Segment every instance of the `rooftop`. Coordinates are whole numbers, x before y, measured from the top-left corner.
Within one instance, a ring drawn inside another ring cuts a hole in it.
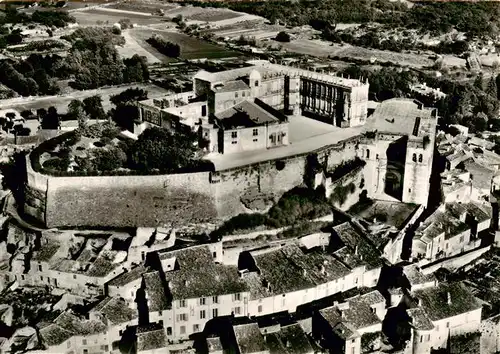
[[[111,324],[115,325],[130,321],[134,319],[138,316],[137,312],[129,307],[128,306],[124,299],[116,297],[107,297],[97,304],[92,310],[92,312],[98,312],[102,313]]]
[[[377,131],[380,133],[387,133],[408,136],[415,136],[422,137],[425,135],[434,136],[435,125],[437,124],[437,116],[433,117],[434,109],[424,107],[420,102],[411,99],[395,98],[381,102],[372,115],[367,120],[365,127],[365,131]]]
[[[143,276],[145,283],[145,288],[148,301],[148,310],[151,312],[161,311],[169,308],[169,304],[168,300],[166,296],[165,290],[159,271],[153,271],[155,272],[144,273]]]
[[[343,321],[342,316],[342,312],[335,306],[322,309],[319,311],[321,315],[330,325],[336,335],[344,340],[355,337],[359,335],[355,329],[346,322]]]
[[[268,351],[264,338],[261,333],[257,323],[251,323],[249,324],[245,324],[233,326],[234,331],[236,340],[239,350],[240,354],[246,354],[259,353]]]
[[[154,350],[166,347],[167,341],[166,342],[165,332],[162,326],[152,326],[148,325],[147,327],[142,326],[137,328],[137,352]]]
[[[175,251],[169,251],[160,253],[160,260],[176,257],[176,266],[174,270],[168,270],[164,269],[166,277],[173,299],[185,299],[227,294],[240,293],[246,291],[247,287],[245,283],[240,279],[237,267],[221,265],[215,263],[212,254],[207,246],[202,246],[192,247]]]
[[[418,330],[431,330],[435,327],[434,326],[432,322],[422,308],[417,307],[417,308],[408,309],[407,312],[412,321],[411,323],[414,328]]]
[[[444,234],[445,239],[449,239],[469,229],[469,226],[455,217],[453,217],[451,213],[443,212],[438,209],[430,216],[416,229],[414,238],[423,240],[427,239],[431,240],[443,234]]]
[[[138,279],[141,279],[143,272],[144,274],[147,270],[148,269],[141,264],[133,268],[127,272],[123,273],[119,275],[113,279],[107,284],[110,286],[124,286],[129,283]]]
[[[463,214],[468,214],[475,218],[479,222],[483,222],[492,219],[492,209],[490,205],[477,203],[478,202],[471,202],[469,203],[447,203],[445,207],[448,212],[456,218],[460,218]]]
[[[366,265],[368,269],[374,269],[382,266],[381,254],[369,240],[369,239],[362,234],[361,231],[354,227],[351,222],[345,222],[345,223],[338,225],[333,228],[334,232],[331,239],[330,245],[333,249],[334,255],[340,259],[343,263],[348,265],[352,268],[363,265]]]
[[[285,326],[282,326],[279,332],[268,334],[266,336],[266,343],[268,344],[271,354],[305,354],[314,352],[310,342],[302,327],[297,323]]]
[[[42,243],[39,250],[35,251],[32,259],[36,261],[43,262],[49,262],[56,254],[59,249],[60,245],[60,243],[56,240],[51,239],[47,239],[47,243]]]
[[[414,294],[417,299],[421,300],[421,307],[432,321],[436,321],[479,309],[481,309],[481,305],[478,300],[474,297],[471,291],[461,282],[455,283],[442,283],[437,286],[415,291]],[[448,303],[448,295],[450,300]]]
[[[279,123],[282,117],[276,117],[268,110],[264,109],[263,104],[256,104],[257,99],[243,101],[224,111],[216,114],[216,117],[223,128],[228,130],[233,129],[254,127],[269,124]]]
[[[73,336],[85,336],[100,333],[106,331],[107,327],[100,321],[82,319],[69,312],[63,312],[57,317],[53,323],[40,329],[40,335],[42,339],[48,346],[52,346],[61,344]]]
[[[427,275],[421,272],[417,265],[412,264],[407,266],[403,267],[403,273],[406,277],[412,286],[414,285],[423,284],[431,282],[436,282],[437,280],[434,274],[429,274]]]
[[[217,93],[226,92],[230,92],[244,90],[248,90],[249,88],[248,84],[246,83],[242,80],[236,80],[232,81],[227,81],[222,84],[215,85],[214,90]]]

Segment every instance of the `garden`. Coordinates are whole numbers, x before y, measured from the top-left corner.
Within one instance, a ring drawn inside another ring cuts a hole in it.
[[[144,175],[203,171],[212,169],[211,163],[199,160],[196,135],[191,133],[179,133],[173,134],[162,128],[148,128],[139,136],[138,140],[123,138],[119,134],[121,130],[111,122],[90,124],[81,124],[79,128],[71,132],[65,133],[42,143],[31,153],[30,158],[33,169],[38,172],[54,176],[89,176],[112,175]]]

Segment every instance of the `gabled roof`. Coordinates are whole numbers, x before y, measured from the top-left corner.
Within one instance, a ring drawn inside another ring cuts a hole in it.
[[[257,323],[248,323],[250,324],[245,324],[233,326],[234,333],[239,350],[239,354],[248,354],[259,353],[268,351],[268,348],[261,333]]]
[[[461,282],[454,283],[442,283],[437,286],[415,291],[414,296],[421,301],[421,307],[432,321],[436,321],[452,317],[479,309],[482,307],[478,300],[474,296],[470,290]]]
[[[228,130],[240,128],[258,127],[267,124],[275,124],[279,122],[281,117],[274,116],[271,111],[264,109],[262,105],[257,104],[254,98],[250,100],[246,100],[238,103],[232,107],[222,112],[216,114],[216,117],[224,129]]]
[[[145,289],[148,301],[148,309],[150,312],[161,311],[169,308],[169,304],[168,300],[166,296],[165,289],[162,280],[158,271],[143,274],[143,278],[145,283]]]

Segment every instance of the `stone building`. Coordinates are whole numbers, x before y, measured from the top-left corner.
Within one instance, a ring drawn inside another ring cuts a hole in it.
[[[427,205],[433,160],[434,144],[437,121],[437,110],[423,107],[423,104],[415,100],[395,98],[382,102],[377,108],[365,126],[365,137],[359,145],[358,153],[360,157],[366,161],[365,174],[367,182],[367,191],[370,198],[381,200],[396,200],[408,203]]]
[[[266,61],[250,61],[246,67],[213,73],[201,70],[193,78],[193,91],[169,96],[162,99],[152,99],[139,102],[140,121],[136,128],[137,134],[150,125],[161,126],[170,129],[186,129],[200,133],[200,138],[209,152],[227,153],[268,148],[289,144],[286,135],[286,115],[304,115],[343,128],[364,125],[367,117],[368,92],[369,84],[360,80],[343,78],[270,63]],[[256,138],[255,131],[260,125],[264,131],[264,122],[253,124],[249,137],[239,142],[232,139],[247,133],[239,129],[250,129],[247,123],[232,128],[230,133],[221,122],[235,111],[250,116],[251,121],[256,112],[264,110],[267,117],[265,121],[266,130],[271,130],[262,138]],[[226,134],[230,134],[229,141],[226,141]],[[277,127],[273,122],[280,122]]]

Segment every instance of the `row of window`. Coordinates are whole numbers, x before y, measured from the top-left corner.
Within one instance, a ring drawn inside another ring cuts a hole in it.
[[[176,317],[176,322],[185,322],[189,321],[189,317],[187,313],[183,313],[181,314],[177,314]],[[205,310],[200,310],[199,313],[199,319],[206,319],[207,317],[207,311]],[[212,318],[214,318],[218,317],[218,310],[219,309],[216,308],[212,309]],[[240,314],[241,310],[240,307],[238,307],[232,310],[236,314]]]
[[[415,153],[413,153],[412,160],[413,162],[417,162],[417,154]],[[418,157],[418,161],[420,164],[423,160],[423,155],[421,154],[420,153]]]
[[[187,308],[187,300],[183,299],[184,300],[178,300],[177,304],[177,308]],[[198,304],[202,306],[208,304],[207,299],[208,298],[204,297],[198,299]],[[239,293],[235,293],[237,294],[232,294],[232,300],[235,301],[241,301],[241,294]],[[211,296],[212,304],[219,304],[219,296]]]
[[[237,131],[233,131],[232,133],[231,131],[231,138],[233,139],[237,139],[238,137],[238,133]],[[254,128],[252,132],[253,137],[254,136],[258,136],[259,134],[259,132],[257,128]]]

